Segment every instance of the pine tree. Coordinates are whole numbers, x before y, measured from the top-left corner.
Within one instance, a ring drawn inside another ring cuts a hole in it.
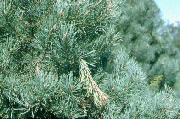
[[[131,56],[135,57],[136,61],[142,63],[142,67],[144,67],[144,71],[148,71],[154,64],[157,60],[162,51],[160,40],[158,36],[159,36],[158,30],[163,24],[163,20],[161,20],[160,15],[160,10],[155,3],[150,0],[141,0],[137,1],[131,0],[129,0],[125,2],[125,4],[122,9],[123,10],[122,15],[120,18],[122,20],[118,20],[117,30],[121,33],[123,40],[122,44],[123,43],[127,49]],[[152,79],[155,77],[151,77]],[[150,76],[147,77],[150,78]]]
[[[129,5],[122,1],[116,0],[108,1],[110,0],[88,0],[84,1],[78,0],[59,0],[55,1],[51,0],[42,1],[36,0],[32,1],[28,0],[8,0],[0,2],[2,15],[0,17],[2,25],[0,27],[1,32],[0,57],[0,86],[1,90],[0,101],[0,117],[5,118],[94,118],[176,118],[179,114],[179,99],[175,98],[173,90],[166,85],[164,91],[156,92],[149,89],[147,82],[147,76],[140,64],[127,54],[128,48],[128,44],[122,32],[118,27],[124,22],[123,9]],[[133,6],[136,5],[136,0],[129,4]],[[129,27],[124,26],[125,30]]]
[[[175,73],[174,72],[175,76],[175,79],[174,90],[176,90],[176,93],[179,98],[179,80],[180,82],[179,76],[180,72],[179,74],[179,66],[180,68],[179,63],[180,62],[179,59],[180,54],[179,50],[180,52],[179,47],[179,36],[180,26],[179,22],[177,22],[177,26],[176,26],[173,24],[169,24],[165,27],[167,28],[168,32],[171,36],[172,37],[172,41],[170,42],[168,46],[169,46],[169,50],[170,49],[168,53],[170,57],[174,60],[175,63],[174,63],[176,66],[176,70],[174,71]]]

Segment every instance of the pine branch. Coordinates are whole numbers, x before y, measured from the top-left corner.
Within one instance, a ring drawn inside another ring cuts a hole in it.
[[[88,95],[93,94],[94,98],[94,102],[96,106],[101,106],[101,107],[105,105],[108,101],[109,102],[108,96],[109,97],[106,93],[102,92],[98,87],[98,86],[94,80],[92,78],[90,73],[91,73],[86,63],[83,59],[79,58],[80,62],[80,81],[86,86],[83,88],[87,88],[87,96],[90,96]]]

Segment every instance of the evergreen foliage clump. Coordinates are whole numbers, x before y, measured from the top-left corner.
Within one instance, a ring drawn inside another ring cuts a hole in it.
[[[156,46],[159,39],[153,38],[157,36],[156,32],[158,25],[153,22],[153,18],[146,22],[145,15],[152,15],[156,16],[152,9],[148,7],[155,4],[149,0],[141,1],[144,9],[150,9],[151,13],[145,10],[139,11],[139,1],[99,0],[32,0],[7,0],[0,2],[1,9],[0,22],[0,81],[0,117],[5,118],[98,118],[177,118],[179,115],[179,109],[180,107],[179,100],[172,89],[166,85],[164,90],[156,91],[151,90],[148,85],[148,78],[149,74],[146,73],[145,66],[141,68],[141,64],[134,60],[134,56],[139,61],[141,60],[150,66],[154,60],[161,61],[155,58],[159,49]],[[169,76],[169,78],[174,78],[174,74],[170,75],[165,71],[162,77],[156,77],[158,82],[165,76]],[[145,17],[139,16],[133,16],[133,11],[142,13]],[[147,44],[151,50],[146,49],[139,44]],[[146,53],[152,54],[152,57],[149,58]],[[156,71],[157,75],[162,75],[161,72]],[[132,20],[131,18],[140,20],[138,21]],[[130,55],[126,52],[130,52]]]
[[[150,87],[154,90],[158,90],[159,88],[159,84],[161,83],[163,75],[161,75],[155,78],[155,79],[150,82],[149,87]]]
[[[122,45],[123,43],[126,48],[129,53],[130,51],[130,56],[135,58],[141,65],[141,66],[145,72],[147,72],[148,81],[149,83],[156,77],[160,75],[163,75],[163,79],[160,83],[160,89],[163,89],[165,83],[169,85],[169,86],[173,88],[173,87],[176,82],[178,74],[177,70],[179,69],[178,61],[179,57],[179,51],[177,47],[178,43],[177,41],[178,41],[176,36],[178,36],[178,28],[171,25],[166,26],[165,27],[164,22],[161,18],[161,14],[160,10],[157,5],[153,2],[149,0],[141,0],[137,1],[131,0],[126,0],[123,6],[122,7],[122,15],[118,18],[122,20],[116,20],[117,25],[116,26],[117,31],[121,34],[123,40]],[[165,61],[162,61],[162,57],[164,57]]]
[[[171,42],[170,40],[169,45],[167,45],[169,48],[168,53],[171,59],[175,60],[174,61],[175,69],[177,70],[174,70],[175,78],[175,82],[176,82],[174,86],[174,90],[176,90],[176,93],[179,98],[179,90],[180,92],[179,87],[180,78],[179,75],[180,77],[179,73],[180,75],[179,69],[180,63],[179,56],[180,58],[180,54],[179,50],[180,52],[179,41],[180,37],[179,36],[180,28],[180,24],[179,22],[175,22],[177,23],[176,27],[174,24],[169,24],[166,26],[166,30],[169,35],[170,33],[171,38]]]
[[[157,61],[159,57],[163,52],[162,42],[160,38],[158,37],[160,36],[159,31],[158,33],[160,27],[161,28],[163,24],[163,20],[161,20],[160,15],[160,10],[155,3],[149,0],[140,0],[138,1],[126,0],[125,5],[122,6],[122,14],[117,22],[117,27],[118,31],[122,34],[123,42],[122,42],[127,49],[128,52],[130,52],[130,56],[134,57],[138,62],[142,64],[143,70],[147,72],[150,70]],[[153,78],[148,72],[148,76],[149,82],[154,79]]]

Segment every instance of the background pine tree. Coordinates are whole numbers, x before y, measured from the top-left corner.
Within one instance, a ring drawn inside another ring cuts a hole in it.
[[[160,10],[155,3],[149,0],[142,0],[136,1],[130,0],[126,0],[125,4],[122,7],[122,15],[118,18],[122,20],[117,20],[117,25],[116,27],[118,32],[120,32],[123,40],[122,44],[126,47],[128,52],[130,52],[130,56],[134,57],[136,61],[138,61],[145,72],[147,72],[148,81],[149,83],[158,76],[163,75],[163,79],[162,80],[159,84],[159,89],[163,89],[165,83],[169,85],[171,87],[173,87],[177,79],[179,66],[179,61],[177,57],[179,56],[179,51],[177,48],[178,43],[174,43],[175,40],[174,40],[173,36],[178,33],[177,32],[174,27],[174,30],[170,29],[170,25],[165,27],[164,22],[161,18],[161,14]]]

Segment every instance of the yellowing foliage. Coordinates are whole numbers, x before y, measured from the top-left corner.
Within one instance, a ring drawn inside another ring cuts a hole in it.
[[[151,81],[150,80],[149,88],[150,86],[153,90],[157,90],[159,88],[159,84],[162,80],[163,75],[160,75],[156,77]]]

